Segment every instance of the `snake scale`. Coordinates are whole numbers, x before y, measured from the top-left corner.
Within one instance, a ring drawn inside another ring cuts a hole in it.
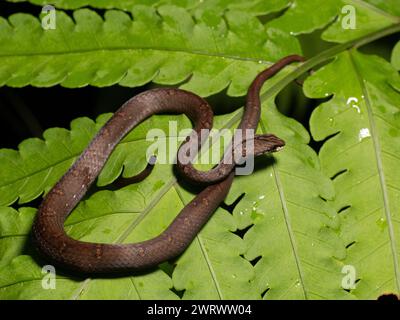
[[[110,119],[101,129],[69,170],[46,195],[40,206],[32,228],[33,241],[40,253],[51,262],[58,266],[83,273],[110,273],[140,270],[155,266],[179,255],[185,250],[227,195],[233,180],[235,163],[226,163],[222,161],[214,168],[209,171],[197,171],[190,163],[186,164],[178,163],[178,170],[183,177],[195,182],[208,184],[180,212],[166,230],[153,239],[131,244],[113,244],[82,242],[69,237],[64,230],[64,221],[85,194],[100,172],[114,148],[127,133],[150,116],[159,113],[182,113],[188,116],[194,125],[193,133],[199,134],[201,129],[212,129],[213,113],[208,103],[199,96],[183,90],[172,88],[160,88],[146,91],[128,100]],[[244,112],[238,128],[244,130],[249,129],[256,130],[261,114],[260,90],[264,82],[290,63],[304,61],[303,56],[291,55],[282,59],[256,76],[248,90]],[[255,155],[276,151],[284,146],[284,142],[272,134],[254,135]],[[196,142],[189,136],[178,151]],[[224,155],[230,155],[234,150],[234,145]]]

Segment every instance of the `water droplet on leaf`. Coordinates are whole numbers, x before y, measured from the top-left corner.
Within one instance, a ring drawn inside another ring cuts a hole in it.
[[[359,141],[360,141],[366,138],[371,136],[370,132],[368,128],[362,128],[361,130],[360,128],[359,135]]]

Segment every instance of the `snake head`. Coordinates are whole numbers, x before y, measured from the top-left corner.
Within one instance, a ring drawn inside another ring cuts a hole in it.
[[[281,150],[285,145],[285,143],[283,140],[272,134],[262,134],[258,135],[254,135],[254,155],[257,156],[266,153],[276,152]]]
[[[258,134],[254,136],[254,150],[255,151],[251,152],[254,156],[258,156],[266,153],[270,153],[279,151],[285,146],[285,142],[281,139],[272,134]]]

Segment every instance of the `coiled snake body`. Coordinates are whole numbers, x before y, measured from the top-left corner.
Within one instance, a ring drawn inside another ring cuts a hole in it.
[[[33,237],[35,245],[41,253],[55,264],[65,268],[85,273],[105,273],[131,271],[152,267],[177,256],[184,251],[226,196],[233,181],[235,164],[220,163],[216,168],[206,172],[198,171],[189,164],[184,165],[178,162],[178,168],[182,175],[190,180],[209,184],[189,203],[181,211],[165,231],[153,239],[133,244],[111,244],[83,242],[71,238],[64,232],[64,221],[83,196],[99,174],[110,154],[121,139],[133,128],[152,115],[158,113],[185,113],[194,124],[194,132],[199,133],[201,129],[212,129],[213,112],[207,102],[195,94],[182,90],[170,88],[149,90],[132,98],[123,105],[101,129],[71,168],[48,193],[39,208],[38,213],[33,225]],[[258,75],[249,88],[244,113],[238,129],[256,129],[260,118],[260,100],[259,93],[264,82],[288,64],[295,61],[303,61],[303,57],[292,55],[282,59]],[[271,134],[255,136],[255,155],[277,151],[284,145],[283,141]],[[194,141],[188,138],[180,150]],[[233,147],[225,155],[233,152]]]

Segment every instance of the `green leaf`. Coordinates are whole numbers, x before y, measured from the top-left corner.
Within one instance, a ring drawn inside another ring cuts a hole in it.
[[[142,85],[150,81],[160,84],[176,84],[185,82],[181,87],[207,97],[228,87],[228,94],[235,96],[244,95],[248,86],[257,73],[265,67],[265,63],[290,54],[301,52],[297,39],[276,28],[267,30],[256,17],[241,11],[227,11],[223,17],[214,12],[208,11],[195,20],[186,10],[178,7],[164,5],[156,9],[144,6],[135,6],[132,11],[133,19],[125,12],[113,10],[106,11],[103,18],[93,11],[86,9],[74,11],[73,15],[74,21],[62,11],[57,11],[56,30],[42,30],[38,18],[25,14],[15,14],[10,16],[8,21],[0,17],[0,85],[20,87],[30,84],[41,88],[58,84],[72,88],[84,86],[88,84],[101,87],[117,84],[130,87]]]
[[[32,222],[37,210],[34,208],[22,208],[18,211],[9,207],[0,207],[0,267],[10,262],[15,257],[23,253],[29,253],[25,251],[28,244],[27,236],[31,229]]]
[[[44,132],[44,141],[36,138],[28,139],[22,142],[19,146],[19,151],[8,149],[0,149],[0,205],[9,205],[19,198],[19,203],[25,203],[30,201],[41,195],[43,191],[47,192],[66,171],[88,143],[95,133],[106,120],[102,116],[97,124],[86,118],[77,119],[71,123],[71,131],[59,128],[50,129]]]
[[[28,236],[36,209],[0,207],[0,299],[178,299],[322,299],[375,298],[384,292],[399,292],[399,145],[399,76],[392,65],[380,58],[360,54],[354,48],[399,31],[400,25],[393,2],[349,0],[309,1],[224,1],[146,1],[146,6],[137,1],[90,2],[94,7],[121,8],[130,12],[108,10],[103,17],[88,9],[74,11],[73,18],[58,10],[56,30],[43,31],[37,18],[20,13],[0,20],[0,83],[12,86],[50,86],[58,84],[68,87],[113,85],[137,86],[152,81],[161,84],[176,84],[205,96],[227,89],[228,95],[243,95],[255,74],[280,57],[302,51],[294,35],[311,32],[330,25],[323,34],[323,39],[340,43],[310,59],[298,68],[289,67],[267,82],[259,132],[272,132],[285,139],[287,147],[273,156],[258,158],[255,172],[249,176],[235,178],[227,203],[240,199],[231,214],[220,207],[184,253],[175,260],[143,273],[114,279],[77,278],[57,270],[57,290],[44,290],[42,266],[46,264],[32,248]],[[143,182],[115,191],[102,190],[86,197],[66,221],[66,230],[72,237],[87,241],[114,243],[129,243],[151,238],[163,231],[180,210],[194,195],[178,183],[170,165],[156,165],[151,175]],[[67,169],[110,115],[106,114],[93,121],[87,118],[75,119],[69,131],[57,128],[46,131],[44,140],[30,139],[23,142],[17,150],[0,149],[0,205],[29,202],[48,190]],[[97,185],[104,186],[113,182],[119,175],[130,176],[139,172],[146,166],[143,151],[152,143],[145,138],[149,128],[160,128],[167,132],[168,146],[175,137],[184,138],[179,129],[191,127],[185,116],[154,116],[130,133],[118,146],[99,177]],[[310,138],[303,125],[278,113],[272,100],[288,83],[322,63],[326,64],[305,82],[304,91],[310,97],[328,99],[313,112],[310,127],[314,140],[326,140],[318,155],[308,146]],[[341,25],[341,10],[346,3],[357,8],[357,30],[342,30]],[[243,111],[239,111],[216,117],[216,128],[235,128]],[[355,289],[343,290],[344,266],[355,267],[357,281]],[[82,7],[88,1],[57,1],[60,6]],[[392,55],[392,64],[397,68],[399,51],[396,45]],[[178,120],[177,131],[169,131],[169,120]],[[284,12],[259,19],[254,16],[277,12],[286,8]]]
[[[166,299],[171,300],[177,298],[175,294],[170,291],[171,282],[167,275],[159,270],[145,275],[141,275],[134,277],[124,277],[112,279],[83,279],[71,278],[57,274],[55,285],[55,289],[48,288],[48,280],[44,277],[48,274],[29,256],[19,256],[13,260],[10,264],[0,268],[0,300],[43,299],[52,299],[56,300],[63,299],[142,299]]]
[[[333,20],[337,14],[338,2],[337,0],[328,0],[322,5],[315,1],[311,0],[294,0],[287,11],[280,17],[267,24],[267,27],[282,29],[288,33],[295,35],[305,33],[309,33],[315,30],[323,27]],[[309,14],[316,11],[318,11],[318,14]],[[307,20],[303,18],[307,16]]]
[[[340,7],[336,1],[336,5],[338,18],[328,29],[323,32],[322,37],[323,40],[342,43],[348,41],[359,38],[377,30],[385,28],[393,24],[400,22],[400,18],[389,14],[360,0],[342,0]],[[354,19],[355,24],[354,29],[347,27],[347,19]],[[349,12],[346,6],[350,6],[354,11],[354,16],[352,16],[353,12]]]
[[[320,156],[323,171],[334,180],[336,195],[332,203],[340,213],[341,221],[341,237],[348,247],[346,263],[355,267],[359,281],[352,293],[359,298],[372,299],[384,292],[398,292],[400,287],[400,271],[399,267],[400,247],[400,192],[400,160],[399,156],[400,118],[399,106],[400,98],[400,79],[398,74],[389,63],[378,57],[364,55],[354,50],[340,54],[331,64],[322,68],[305,83],[305,92],[309,97],[318,98],[333,96],[330,100],[320,105],[313,113],[311,119],[311,131],[316,141],[332,137],[321,147]]]
[[[282,16],[267,23],[267,27],[277,28],[286,32],[292,35],[296,35],[306,33],[310,33],[331,24],[322,34],[322,39],[328,41],[343,43],[361,37],[378,30],[383,29],[395,23],[399,23],[400,18],[387,12],[380,10],[380,9],[360,0],[332,0],[324,1],[322,6],[317,1],[310,0],[294,0],[288,9]],[[343,22],[349,17],[348,6],[354,9],[355,29],[348,29],[343,27]],[[309,14],[317,11],[319,14]],[[307,19],[303,18],[307,15]]]
[[[272,131],[287,142],[284,150],[274,155],[275,161],[271,159],[259,159],[258,168],[251,176],[236,177],[227,201],[232,201],[243,193],[244,197],[235,208],[234,215],[238,221],[240,229],[252,226],[245,234],[244,239],[246,247],[245,257],[251,261],[260,258],[255,265],[255,277],[253,281],[260,295],[264,293],[263,299],[344,299],[348,297],[341,287],[341,271],[343,264],[340,260],[344,259],[346,252],[343,244],[336,234],[339,226],[335,210],[324,199],[331,199],[334,195],[333,185],[329,179],[321,174],[318,157],[308,145],[309,137],[305,129],[298,123],[281,115],[272,103],[264,103],[260,131],[266,133]]]

